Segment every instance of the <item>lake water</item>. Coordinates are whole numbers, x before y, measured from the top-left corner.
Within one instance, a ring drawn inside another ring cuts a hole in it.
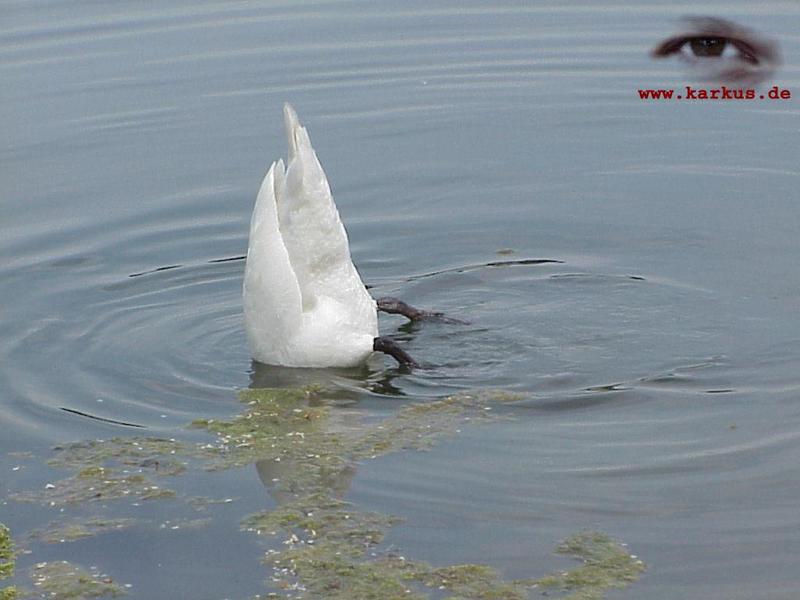
[[[678,17],[698,10],[693,2],[461,2],[26,2],[0,2],[0,490],[0,517],[23,546],[17,580],[36,562],[64,559],[103,570],[130,587],[129,598],[243,598],[265,592],[269,571],[258,562],[266,543],[238,530],[239,518],[275,505],[253,468],[184,476],[184,493],[237,499],[212,513],[210,525],[169,536],[146,526],[66,544],[25,543],[26,532],[65,515],[108,514],[145,517],[156,523],[191,515],[177,504],[47,507],[10,499],[66,475],[45,465],[53,446],[77,440],[143,435],[201,442],[210,436],[185,428],[194,418],[229,418],[241,409],[236,396],[243,388],[322,384],[365,420],[389,417],[411,402],[434,402],[451,394],[497,389],[518,393],[520,400],[495,408],[504,418],[441,440],[428,452],[407,450],[356,463],[342,495],[359,508],[404,517],[383,542],[407,556],[438,564],[485,563],[509,578],[534,577],[573,565],[552,548],[575,531],[600,530],[623,542],[648,564],[642,579],[610,598],[790,599],[800,596],[800,274],[798,101],[642,102],[636,89],[694,85],[678,61],[649,59],[649,49],[676,30]],[[408,373],[379,358],[361,371],[292,370],[254,365],[248,356],[241,313],[241,288],[250,212],[265,168],[285,152],[281,105],[291,101],[310,133],[349,233],[354,262],[375,296],[390,295],[470,321],[468,325],[433,323],[409,326],[397,317],[381,317],[381,333],[395,335],[427,368]],[[795,2],[705,3],[701,11],[751,26],[780,41],[785,61],[771,84],[800,95],[800,7]]]

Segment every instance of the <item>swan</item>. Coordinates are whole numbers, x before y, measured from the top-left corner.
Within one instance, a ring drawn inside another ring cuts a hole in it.
[[[439,317],[443,315],[416,309],[394,298],[372,299],[351,259],[347,234],[339,216],[326,176],[313,148],[306,128],[301,125],[293,108],[287,102],[284,106],[284,118],[288,142],[287,162],[280,159],[270,166],[259,189],[250,224],[243,290],[245,328],[252,357],[259,362],[290,367],[352,367],[362,364],[375,352],[385,352],[405,366],[419,366],[393,339],[379,336],[377,310],[406,315],[410,319]]]

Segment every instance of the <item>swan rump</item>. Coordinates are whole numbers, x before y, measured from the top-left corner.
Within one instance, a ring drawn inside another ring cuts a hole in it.
[[[346,367],[361,364],[371,355],[378,329],[376,304],[365,287],[351,259],[347,235],[336,208],[327,179],[305,130],[292,107],[286,103],[284,113],[288,142],[287,163],[279,160],[271,165],[260,187],[251,221],[243,290],[245,325],[252,357],[259,362],[292,367]]]

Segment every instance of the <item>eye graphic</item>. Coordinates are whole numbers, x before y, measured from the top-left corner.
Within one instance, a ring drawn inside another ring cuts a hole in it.
[[[697,70],[701,78],[719,80],[727,83],[756,84],[771,76],[780,63],[780,55],[777,44],[773,41],[764,38],[732,22],[712,17],[691,17],[683,19],[689,26],[689,30],[683,33],[664,40],[653,49],[652,56],[658,58],[677,56]]]

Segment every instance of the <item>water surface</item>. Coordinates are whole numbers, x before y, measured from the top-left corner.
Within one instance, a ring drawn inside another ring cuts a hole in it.
[[[571,532],[598,528],[625,542],[649,563],[647,576],[619,597],[676,598],[796,598],[800,589],[798,365],[800,361],[797,100],[738,102],[643,102],[636,89],[687,85],[679,63],[650,61],[648,49],[674,31],[677,17],[697,10],[692,3],[305,2],[109,4],[7,1],[0,5],[0,256],[0,423],[0,494],[41,486],[58,475],[41,465],[55,443],[133,434],[202,439],[184,426],[194,418],[232,415],[240,388],[324,383],[369,418],[389,415],[400,406],[468,390],[498,388],[519,392],[524,399],[503,410],[511,420],[469,429],[427,453],[403,452],[358,465],[345,496],[360,506],[405,517],[387,541],[409,555],[438,564],[486,561],[510,577],[529,577],[566,564],[551,548]],[[354,261],[375,295],[391,295],[471,321],[469,325],[408,325],[391,316],[380,325],[430,368],[406,374],[380,358],[362,370],[300,371],[253,365],[245,348],[240,293],[248,222],[257,187],[269,163],[286,152],[280,108],[290,100],[309,130],[348,229]],[[272,502],[252,468],[197,479],[195,493],[239,497],[235,512],[220,513],[202,533],[177,535],[153,549],[146,529],[69,545],[69,560],[95,565],[132,584],[132,598],[243,597],[263,590],[257,543],[237,531],[239,518]],[[704,4],[703,12],[742,22],[780,40],[786,62],[773,83],[797,91],[800,8],[787,2]],[[55,517],[55,511],[4,501],[0,520],[21,533]],[[153,505],[140,510],[161,521],[180,509]],[[63,555],[63,548],[35,546],[32,561]]]

